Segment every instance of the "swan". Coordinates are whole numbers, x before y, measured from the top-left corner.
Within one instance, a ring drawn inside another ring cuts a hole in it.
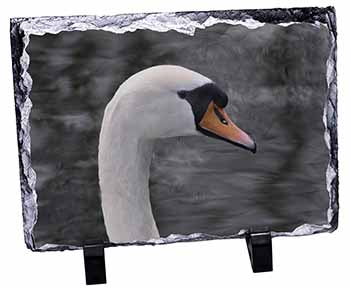
[[[256,151],[256,144],[250,136],[232,122],[224,109],[228,102],[228,96],[212,80],[194,71],[180,66],[170,65],[158,65],[143,70],[133,75],[121,84],[105,109],[100,132],[98,152],[98,170],[102,210],[107,234],[110,242],[115,243],[122,243],[136,241],[146,241],[160,237],[152,212],[149,189],[148,185],[153,147],[155,139],[179,136],[203,135],[218,138],[254,152]]]

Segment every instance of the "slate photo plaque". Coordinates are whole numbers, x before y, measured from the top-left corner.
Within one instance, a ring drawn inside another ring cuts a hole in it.
[[[336,73],[336,21],[334,8],[303,8],[133,14],[110,16],[80,16],[11,18],[11,38],[13,74],[25,243],[33,251],[79,249],[86,243],[94,241],[110,246],[120,245],[165,244],[174,242],[244,237],[251,228],[269,228],[273,236],[299,236],[336,230],[338,222],[337,94]]]

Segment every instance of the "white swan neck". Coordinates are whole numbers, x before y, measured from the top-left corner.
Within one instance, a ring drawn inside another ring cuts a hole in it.
[[[212,81],[197,73],[181,67],[165,65],[152,67],[133,75],[120,86],[105,110],[100,136],[99,151],[99,178],[101,191],[102,207],[107,233],[111,242],[126,242],[146,240],[160,237],[153,216],[149,194],[149,172],[152,155],[153,139],[177,136],[198,135],[193,114],[192,108],[189,102],[179,97],[178,90],[191,90]]]
[[[107,134],[103,135],[102,130],[99,152],[99,170],[102,206],[105,225],[110,242],[116,243],[147,240],[160,237],[153,216],[150,200],[148,180],[149,182],[149,173],[153,149],[153,142],[149,140],[144,140],[138,139],[129,133],[117,136],[113,134],[113,130],[106,130]],[[119,134],[123,130],[118,130]]]

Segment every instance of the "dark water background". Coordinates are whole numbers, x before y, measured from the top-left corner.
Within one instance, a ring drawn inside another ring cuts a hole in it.
[[[46,243],[79,245],[90,239],[107,239],[103,222],[98,181],[97,155],[98,139],[104,108],[122,82],[131,75],[152,65],[163,64],[181,65],[199,72],[214,80],[230,97],[227,112],[240,127],[254,136],[259,150],[255,155],[224,142],[206,137],[179,137],[158,141],[151,167],[150,189],[153,212],[162,237],[172,233],[186,234],[196,232],[224,235],[236,233],[241,229],[253,226],[269,226],[276,231],[292,231],[296,226],[306,223],[322,224],[327,222],[328,197],[325,174],[328,161],[328,153],[323,137],[324,129],[322,117],[326,91],[326,61],[330,47],[327,30],[306,24],[299,24],[286,27],[269,24],[253,31],[244,27],[219,24],[203,30],[197,30],[194,37],[172,31],[164,33],[141,30],[120,35],[102,31],[62,32],[56,35],[32,36],[28,49],[31,60],[29,70],[33,79],[31,125],[32,162],[37,175],[37,185],[39,218],[34,230],[36,245],[40,246]]]

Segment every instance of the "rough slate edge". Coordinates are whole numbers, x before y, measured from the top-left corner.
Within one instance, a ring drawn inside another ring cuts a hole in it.
[[[242,24],[252,29],[257,28],[260,24],[267,23],[286,25],[304,22],[318,25],[322,24],[327,26],[332,42],[330,53],[327,62],[327,75],[328,93],[325,104],[323,119],[325,127],[325,141],[329,151],[330,159],[326,174],[327,189],[330,199],[327,215],[328,223],[323,225],[307,224],[302,225],[289,232],[272,232],[272,236],[295,236],[308,235],[323,232],[332,232],[338,227],[338,150],[337,127],[337,91],[336,68],[337,51],[336,40],[336,17],[334,7],[310,7],[304,8],[245,10],[234,10],[195,12],[124,14],[113,16],[77,16],[55,17],[12,18],[10,23],[13,75],[19,156],[19,161],[25,242],[28,248],[34,251],[57,251],[79,249],[83,248],[79,246],[47,244],[37,249],[32,232],[36,222],[38,213],[37,204],[37,196],[35,191],[36,175],[31,165],[30,140],[30,128],[29,117],[31,108],[30,93],[32,85],[32,80],[27,70],[29,66],[29,57],[25,50],[29,42],[29,34],[43,35],[48,32],[53,33],[58,33],[62,31],[85,30],[93,29],[121,33],[138,29],[151,29],[157,31],[167,31],[176,27],[179,32],[192,34],[196,28],[204,28],[217,23]],[[104,247],[132,245],[151,245],[204,240],[243,238],[248,231],[240,230],[237,234],[225,236],[219,236],[197,233],[186,235],[170,235],[166,238],[162,238],[146,241],[141,241],[119,244],[104,242]],[[175,20],[186,21],[180,24],[176,21],[171,28],[167,27],[168,20]],[[28,32],[22,25],[29,25],[33,30]],[[58,29],[54,29],[53,22],[62,24]],[[206,21],[211,22],[205,25]],[[182,26],[188,24],[192,26]]]

